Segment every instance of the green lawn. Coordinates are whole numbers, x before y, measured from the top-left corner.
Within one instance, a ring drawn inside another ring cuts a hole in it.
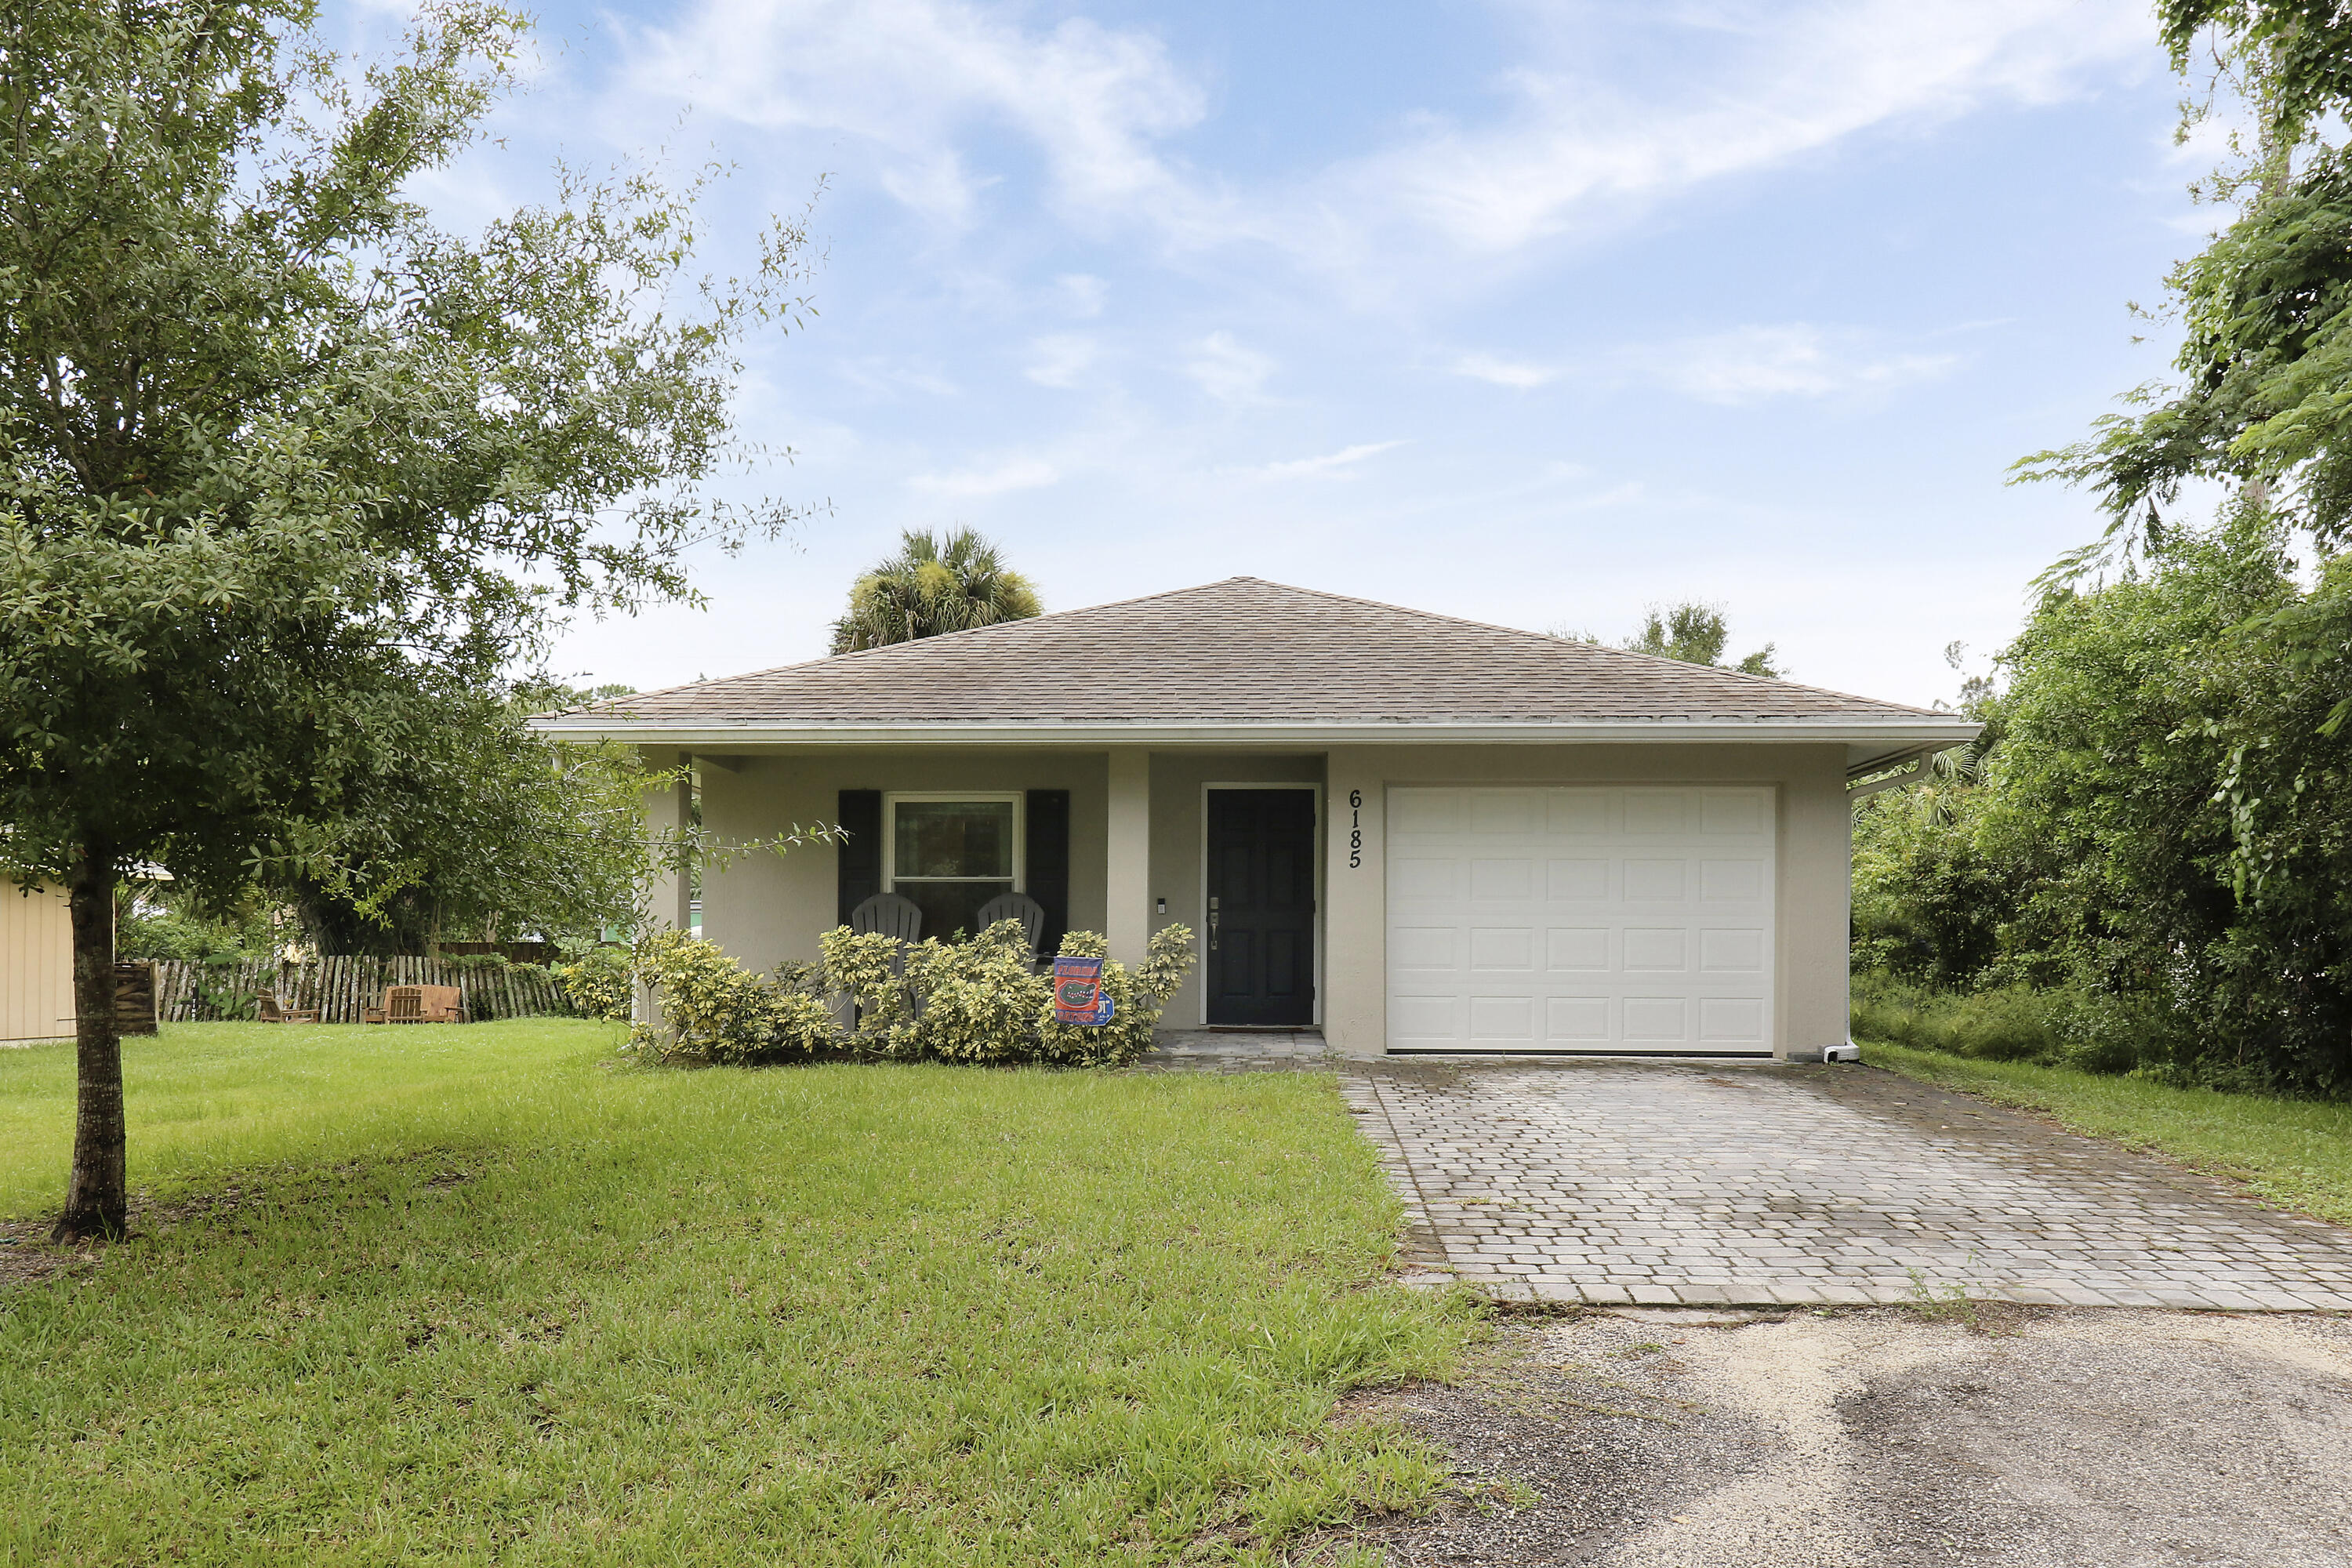
[[[884,1065],[667,1073],[616,1067],[610,1026],[537,1019],[438,1029],[182,1026],[127,1047],[134,1181],[181,1213],[89,1270],[0,1293],[0,1562],[1009,1563],[1279,1560],[1285,1540],[1365,1508],[1412,1504],[1443,1482],[1432,1454],[1387,1430],[1326,1424],[1335,1394],[1355,1384],[1444,1371],[1468,1326],[1455,1305],[1380,1283],[1399,1211],[1326,1081],[1304,1076],[1111,1076]],[[70,1048],[0,1052],[0,1213],[36,1215],[58,1201],[70,1117]]]
[[[2166,1087],[2142,1079],[2015,1062],[1999,1062],[1884,1044],[1869,1044],[1864,1059],[1918,1079],[2010,1104],[2044,1111],[2076,1131],[2159,1152],[2192,1166],[2239,1180],[2269,1201],[2344,1224],[2352,1224],[2352,1106]]]

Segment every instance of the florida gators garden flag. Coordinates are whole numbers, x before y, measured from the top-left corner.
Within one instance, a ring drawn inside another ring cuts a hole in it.
[[[1056,1023],[1097,1026],[1108,1023],[1114,1013],[1111,999],[1101,988],[1102,958],[1058,955],[1053,960],[1055,1016]]]

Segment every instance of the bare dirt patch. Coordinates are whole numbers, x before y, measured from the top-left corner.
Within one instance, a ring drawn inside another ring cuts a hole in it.
[[[1638,1568],[1939,1568],[1994,1563],[2029,1568],[2341,1568],[2352,1549],[2352,1319],[2083,1310],[1967,1315],[1880,1310],[1841,1313],[1580,1315],[1547,1323],[1511,1323],[1459,1386],[1400,1389],[1362,1407],[1436,1442],[1454,1456],[1456,1493],[1423,1519],[1379,1521],[1355,1534],[1401,1564],[1591,1563]]]

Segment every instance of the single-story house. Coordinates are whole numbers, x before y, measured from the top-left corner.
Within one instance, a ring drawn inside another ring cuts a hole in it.
[[[73,1035],[76,1029],[70,921],[67,895],[59,889],[26,889],[0,879],[0,1043],[57,1038]]]
[[[1957,716],[1244,577],[1221,583],[634,696],[538,721],[553,736],[633,742],[664,767],[692,758],[705,829],[740,843],[821,822],[846,829],[843,842],[738,858],[703,878],[702,933],[755,969],[816,955],[819,936],[875,892],[898,892],[922,909],[924,935],[951,935],[992,896],[1021,890],[1045,907],[1048,949],[1065,927],[1097,930],[1130,963],[1161,925],[1192,927],[1202,960],[1162,1026],[1317,1027],[1343,1053],[1813,1054],[1847,1039],[1851,782],[1973,738],[1977,727]],[[677,789],[648,798],[654,821],[679,823],[690,805]],[[668,886],[657,916],[688,926],[688,890]]]

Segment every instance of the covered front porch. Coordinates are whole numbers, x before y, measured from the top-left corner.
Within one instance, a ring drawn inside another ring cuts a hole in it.
[[[647,819],[657,827],[698,820],[718,844],[744,844],[820,824],[848,830],[843,842],[737,856],[702,875],[701,933],[753,969],[816,958],[818,939],[873,893],[898,893],[924,911],[921,937],[952,937],[993,896],[1014,891],[1036,900],[1046,914],[1042,945],[1050,950],[1068,928],[1101,931],[1118,960],[1139,963],[1151,933],[1175,922],[1193,930],[1201,962],[1166,1008],[1165,1027],[1313,1028],[1322,1023],[1326,753],[1318,752],[950,746],[796,747],[706,752],[646,751],[656,766],[688,765],[692,786],[648,795]],[[656,919],[689,925],[691,889],[673,879],[657,889]]]

